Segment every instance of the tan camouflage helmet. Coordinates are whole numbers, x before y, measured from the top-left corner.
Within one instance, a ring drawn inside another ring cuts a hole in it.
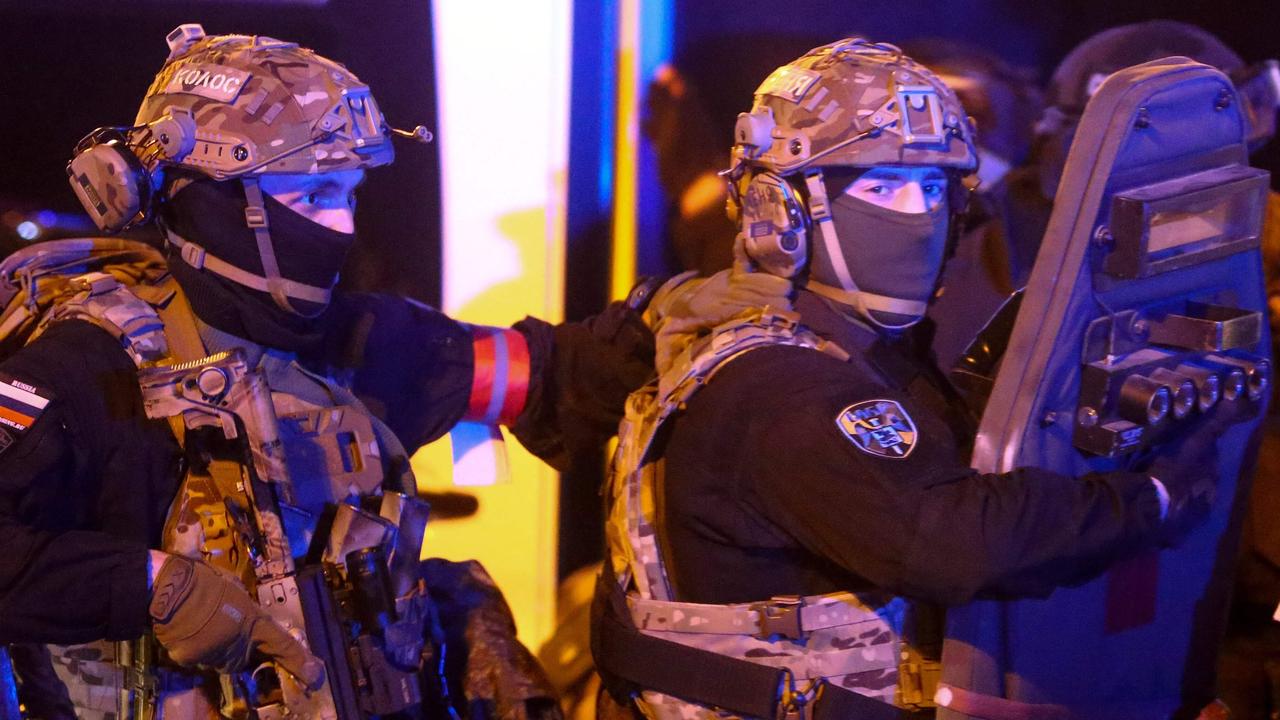
[[[263,173],[317,173],[388,165],[394,158],[390,132],[367,86],[345,67],[296,44],[267,37],[238,35],[206,36],[199,25],[181,25],[167,36],[170,54],[148,90],[134,124],[141,127],[171,116],[186,130],[194,129],[193,137],[183,137],[183,147],[167,147],[168,164],[194,170],[219,180]]]
[[[746,163],[783,175],[814,166],[869,167],[879,165],[911,165],[943,167],[971,173],[977,167],[973,126],[953,91],[929,70],[907,57],[895,46],[852,37],[814,49],[796,60],[775,70],[756,90],[752,112],[740,114],[735,128],[734,165]]]

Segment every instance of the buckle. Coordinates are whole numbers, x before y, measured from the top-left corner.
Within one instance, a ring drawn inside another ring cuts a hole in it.
[[[823,678],[811,679],[803,689],[797,689],[795,677],[789,669],[783,668],[783,676],[780,682],[778,708],[775,716],[775,720],[812,720],[815,702],[820,696],[825,683]]]
[[[758,628],[757,637],[766,640],[775,635],[780,635],[788,639],[798,640],[806,636],[801,626],[800,610],[804,605],[803,599],[797,595],[775,596],[768,601],[751,604],[751,609],[758,613]]]
[[[186,242],[180,249],[180,254],[182,258],[187,264],[196,269],[200,269],[204,266],[204,262],[206,253],[202,247],[190,242]]]
[[[908,650],[909,654],[914,655],[915,659],[902,662],[898,665],[899,673],[899,698],[903,706],[915,710],[937,707],[934,699],[941,677],[941,665],[938,661],[921,658],[913,651]]]
[[[267,227],[268,223],[264,207],[246,207],[245,212],[246,225],[250,228],[254,229]]]
[[[805,174],[806,185],[810,192],[809,205],[810,216],[817,222],[822,222],[830,218],[829,200],[822,185],[823,175],[821,170],[813,170]]]

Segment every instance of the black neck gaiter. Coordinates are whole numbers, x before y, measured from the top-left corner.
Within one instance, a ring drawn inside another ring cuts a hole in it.
[[[169,269],[187,295],[196,316],[211,326],[262,345],[288,351],[309,352],[320,342],[326,307],[292,298],[291,302],[304,316],[280,309],[269,294],[251,289],[208,271],[195,269],[179,258],[177,249],[169,246]],[[162,219],[167,228],[186,240],[198,244],[210,254],[241,269],[260,276],[264,274],[254,234],[245,222],[246,200],[241,182],[200,179],[184,187],[162,207]],[[267,195],[264,200],[272,243],[282,277],[319,288],[333,285],[355,235],[333,231],[298,214]]]

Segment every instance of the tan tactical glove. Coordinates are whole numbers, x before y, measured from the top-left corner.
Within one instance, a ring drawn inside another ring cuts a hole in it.
[[[174,661],[182,665],[208,667],[223,672],[236,672],[246,668],[251,650],[256,650],[270,657],[307,687],[313,689],[319,687],[324,678],[324,665],[269,617],[266,613],[238,584],[211,567],[179,556],[169,555],[156,576],[149,609],[156,638]]]

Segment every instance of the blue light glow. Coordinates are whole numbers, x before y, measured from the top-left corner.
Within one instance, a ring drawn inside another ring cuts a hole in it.
[[[39,237],[41,230],[40,226],[31,221],[24,221],[19,223],[16,229],[17,233],[23,240],[32,241]]]

